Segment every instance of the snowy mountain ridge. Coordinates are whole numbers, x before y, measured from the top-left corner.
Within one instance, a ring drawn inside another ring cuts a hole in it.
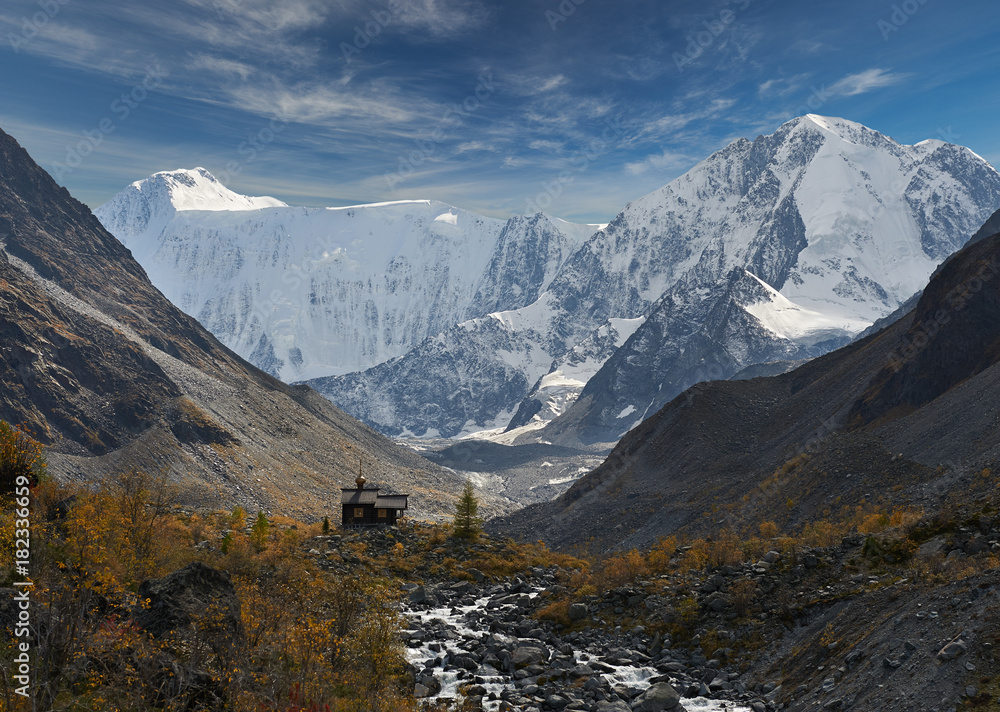
[[[665,186],[627,205],[605,229],[596,232],[564,263],[542,300],[494,319],[464,324],[371,371],[312,382],[327,397],[387,432],[454,436],[494,427],[512,411],[511,428],[527,427],[534,439],[575,445],[615,441],[634,424],[634,414],[650,413],[696,380],[727,377],[759,360],[809,358],[840,345],[921,289],[937,264],[957,248],[1000,203],[1000,175],[973,151],[934,140],[909,147],[853,121],[811,115],[789,121],[769,136],[737,140]],[[746,284],[739,288],[730,283],[734,270],[744,270],[764,286],[750,302]],[[427,407],[393,387],[420,378]],[[615,319],[639,326],[610,338]],[[592,434],[582,441],[569,433],[586,423]],[[483,375],[504,381],[502,398]],[[551,419],[565,423],[547,432],[537,429]],[[522,388],[525,396],[515,405],[508,398]],[[579,390],[568,381],[592,384]],[[379,401],[377,413],[365,403]]]
[[[166,295],[251,361],[288,380],[306,380],[345,410],[389,434],[457,436],[489,428],[528,428],[539,440],[564,437],[575,443],[610,442],[693,381],[725,377],[762,360],[809,358],[842,344],[922,288],[931,272],[1000,205],[1000,175],[973,151],[932,139],[909,147],[853,121],[810,115],[787,122],[769,136],[737,140],[665,186],[629,204],[607,226],[573,226],[540,214],[501,221],[428,200],[328,210],[279,206],[221,211],[178,209],[160,230],[142,228],[143,211],[121,195],[97,214],[134,253]],[[589,430],[582,440],[569,431]]]
[[[291,207],[272,198],[249,198],[230,192],[202,168],[156,174],[131,185],[95,212],[104,225],[132,251],[160,290],[180,308],[197,318],[229,347],[283,380],[294,381],[364,369],[402,354],[423,340],[464,319],[529,304],[546,288],[569,253],[597,226],[576,225],[542,215],[500,219],[485,217],[433,200],[401,201],[336,208]]]

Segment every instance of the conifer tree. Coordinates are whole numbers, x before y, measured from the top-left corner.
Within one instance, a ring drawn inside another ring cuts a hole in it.
[[[454,519],[454,536],[472,541],[476,540],[481,530],[482,519],[478,517],[478,501],[471,481],[466,480],[462,494],[456,505],[456,511]]]
[[[267,547],[267,542],[269,527],[269,523],[263,511],[259,510],[257,516],[251,529],[251,542],[258,553],[264,551]]]

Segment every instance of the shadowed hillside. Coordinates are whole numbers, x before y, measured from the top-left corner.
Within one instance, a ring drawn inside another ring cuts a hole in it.
[[[580,480],[558,500],[527,509],[491,524],[493,531],[509,530],[528,539],[540,538],[557,546],[590,545],[602,549],[647,545],[678,529],[703,534],[771,519],[784,529],[809,522],[849,504],[880,499],[934,509],[951,490],[962,490],[970,473],[995,466],[1000,456],[997,395],[1000,390],[1000,310],[1000,235],[978,239],[959,252],[933,277],[914,310],[877,333],[783,375],[742,381],[718,381],[698,384],[676,398],[623,439],[602,466]]]
[[[306,387],[290,387],[254,368],[227,349],[190,317],[177,310],[152,286],[127,249],[105,230],[87,208],[58,186],[11,137],[0,131],[0,335],[0,419],[25,425],[47,446],[51,472],[66,479],[98,480],[126,469],[142,469],[155,474],[165,471],[184,487],[188,500],[229,507],[235,503],[313,518],[339,510],[339,487],[351,485],[361,460],[370,482],[410,493],[415,514],[449,513],[462,484],[458,477],[397,446],[346,415]]]

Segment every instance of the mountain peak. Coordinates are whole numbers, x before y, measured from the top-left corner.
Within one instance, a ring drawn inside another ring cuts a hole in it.
[[[787,126],[791,131],[800,130],[810,131],[835,138],[850,144],[865,145],[879,144],[885,142],[896,144],[894,140],[862,124],[839,117],[831,117],[814,114],[808,114],[788,121],[779,131]]]
[[[229,189],[205,168],[197,167],[193,169],[180,169],[155,173],[150,177],[132,183],[129,187],[152,199],[167,199],[176,211],[197,210],[217,211],[224,210],[252,210],[270,207],[286,207],[286,203],[271,197],[252,197],[239,194]]]
[[[838,134],[846,128],[853,129],[864,129],[864,125],[838,117],[827,117],[815,114],[807,114],[800,118],[800,122],[810,122],[814,125],[826,131]]]
[[[127,245],[137,236],[159,233],[178,212],[191,211],[248,211],[276,207],[288,207],[283,202],[271,197],[250,197],[239,194],[229,189],[203,167],[180,169],[155,173],[147,178],[133,182],[108,202],[96,209],[94,213],[106,228]]]

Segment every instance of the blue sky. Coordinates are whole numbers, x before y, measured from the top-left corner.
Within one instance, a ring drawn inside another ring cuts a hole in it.
[[[854,119],[906,143],[937,137],[965,145],[1000,166],[1000,5],[993,0],[956,3],[940,0],[805,2],[786,0],[616,0],[168,0],[158,4],[123,0],[6,0],[0,10],[0,125],[77,197],[95,208],[127,184],[159,170],[205,166],[238,193],[273,195],[294,204],[331,206],[409,198],[433,198],[486,214],[502,216],[542,210],[574,221],[605,222],[628,202],[656,189],[736,138],[771,133],[786,119],[808,112]]]

